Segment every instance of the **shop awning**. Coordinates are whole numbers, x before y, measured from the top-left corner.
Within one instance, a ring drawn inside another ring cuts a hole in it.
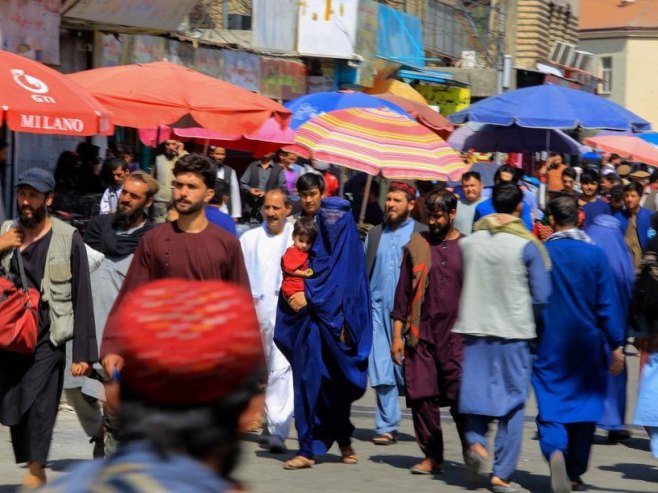
[[[470,84],[453,79],[453,74],[449,72],[428,69],[418,70],[400,69],[397,75],[403,79],[415,80],[461,87],[469,87]]]

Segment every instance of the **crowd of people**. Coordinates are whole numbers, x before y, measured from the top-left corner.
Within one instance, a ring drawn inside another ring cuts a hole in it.
[[[48,171],[32,168],[17,178],[17,219],[3,222],[0,232],[0,262],[5,273],[18,275],[23,263],[30,287],[41,291],[37,350],[29,356],[0,350],[0,422],[10,428],[16,462],[29,464],[23,486],[36,488],[46,483],[45,469],[62,389],[93,446],[93,455],[106,460],[85,464],[44,491],[88,491],[92,483],[133,491],[225,491],[242,489],[232,478],[241,432],[262,428],[260,444],[272,453],[283,453],[293,421],[299,442],[296,454],[282,463],[286,470],[309,469],[336,443],[343,464],[357,464],[360,459],[352,443],[351,406],[371,386],[376,394],[375,445],[395,446],[401,421],[400,396],[405,395],[422,458],[410,471],[424,476],[442,472],[446,453],[439,408],[449,407],[462,446],[458,454],[472,478],[481,478],[486,462],[494,462],[488,486],[496,493],[523,491],[513,479],[521,451],[525,405],[532,385],[539,407],[536,421],[540,449],[549,466],[551,492],[582,491],[596,426],[608,430],[610,441],[625,440],[626,342],[631,335],[644,363],[633,423],[646,427],[653,456],[658,459],[658,251],[655,176],[624,170],[614,157],[599,169],[576,170],[554,154],[540,171],[543,186],[533,190],[513,165],[494,166],[493,187],[483,187],[483,175],[473,166],[457,184],[390,182],[381,210],[377,191],[365,198],[358,176],[343,188],[357,191],[352,203],[338,196],[339,182],[324,163],[298,164],[296,154],[282,150],[251,163],[241,177],[225,163],[225,150],[213,147],[207,155],[187,153],[179,141],[167,141],[150,175],[117,158],[107,164],[113,180],[101,198],[101,211],[82,233],[50,214],[58,181]],[[375,217],[364,241],[354,215],[365,199]],[[488,447],[487,433],[491,422],[498,422],[493,450]]]

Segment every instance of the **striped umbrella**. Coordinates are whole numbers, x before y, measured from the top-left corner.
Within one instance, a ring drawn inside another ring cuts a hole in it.
[[[458,154],[442,139],[429,129],[418,123],[385,108],[351,108],[326,113],[310,120],[296,130],[296,143],[308,148],[316,159],[337,164],[373,175],[377,175],[381,172],[384,177],[391,179],[458,180],[467,167]]]

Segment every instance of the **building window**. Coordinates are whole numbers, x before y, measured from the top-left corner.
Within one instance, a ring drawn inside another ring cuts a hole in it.
[[[612,57],[607,56],[605,57],[601,57],[601,79],[602,79],[600,92],[604,94],[609,94],[612,90]]]

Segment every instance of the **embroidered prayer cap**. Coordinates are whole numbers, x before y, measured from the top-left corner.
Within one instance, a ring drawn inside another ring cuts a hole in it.
[[[406,193],[412,197],[417,197],[417,189],[412,185],[405,182],[399,181],[392,181],[389,186],[389,191],[397,190],[402,191]]]
[[[125,361],[120,384],[145,401],[164,405],[189,406],[208,404],[220,400],[238,388],[265,366],[260,332],[251,294],[236,285],[219,281],[193,281],[177,279],[163,279],[143,285],[130,294],[110,319],[106,329],[115,332],[118,351]]]

